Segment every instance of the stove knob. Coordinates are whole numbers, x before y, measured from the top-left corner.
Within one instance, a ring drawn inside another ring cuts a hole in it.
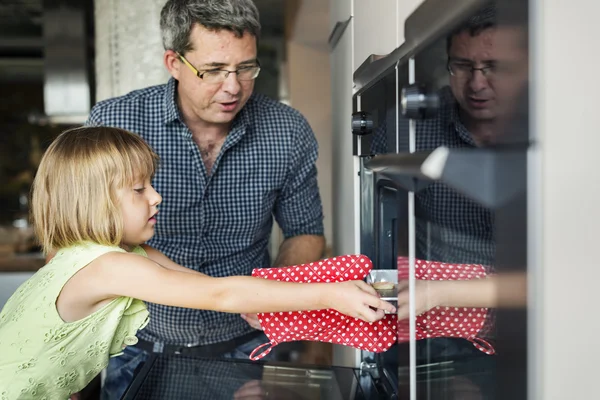
[[[371,114],[367,112],[362,111],[353,113],[352,118],[352,133],[356,135],[367,135],[372,133],[373,127],[373,120]]]
[[[435,116],[439,108],[439,96],[437,93],[429,91],[424,85],[413,84],[408,86],[403,87],[401,92],[400,103],[401,113],[406,117],[413,119],[420,119],[429,118]]]

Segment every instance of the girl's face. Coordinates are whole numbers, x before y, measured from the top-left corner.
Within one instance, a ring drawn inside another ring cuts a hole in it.
[[[154,235],[154,229],[156,222],[156,216],[158,212],[157,206],[161,203],[162,198],[151,185],[149,179],[137,181],[133,184],[117,190],[117,195],[122,213],[123,225],[123,237],[122,246],[130,247],[145,243],[148,240]]]

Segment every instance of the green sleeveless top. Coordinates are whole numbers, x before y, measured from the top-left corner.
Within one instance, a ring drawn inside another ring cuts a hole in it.
[[[120,355],[125,346],[137,343],[136,332],[148,323],[148,312],[143,301],[126,297],[119,297],[87,317],[74,322],[65,323],[58,314],[55,303],[65,283],[77,272],[99,256],[109,252],[125,252],[122,248],[86,243],[59,250],[51,261],[20,286],[10,298],[0,313],[0,400],[33,399],[65,399],[84,388],[97,374],[107,366],[109,357]],[[136,247],[133,252],[147,256],[142,247]]]

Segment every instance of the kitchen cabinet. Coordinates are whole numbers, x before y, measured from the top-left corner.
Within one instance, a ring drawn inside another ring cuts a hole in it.
[[[404,24],[406,19],[424,0],[397,0],[397,10],[396,14],[398,27],[398,33],[397,39],[398,46],[405,42],[404,31]]]
[[[398,39],[398,30],[399,28],[397,15],[398,9],[397,0],[354,0],[353,13],[354,24],[353,59],[353,70],[355,71],[371,54],[384,55],[389,53],[399,46]]]
[[[350,45],[352,53],[351,63],[353,72],[363,64],[371,54],[380,55],[388,54],[404,42],[404,21],[423,0],[330,0],[330,32],[351,18],[354,23],[350,30]]]

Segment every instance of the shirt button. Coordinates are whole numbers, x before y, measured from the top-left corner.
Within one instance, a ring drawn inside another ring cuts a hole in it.
[[[124,343],[125,345],[130,346],[134,345],[138,343],[138,338],[135,336],[127,336],[126,338],[125,336]]]

